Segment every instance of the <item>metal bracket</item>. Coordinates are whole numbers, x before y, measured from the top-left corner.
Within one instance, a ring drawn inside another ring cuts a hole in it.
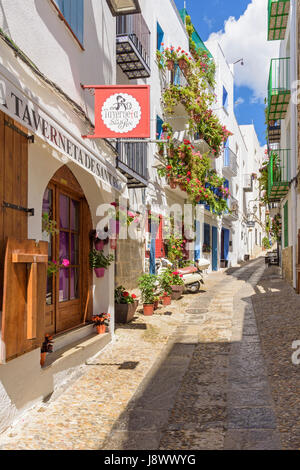
[[[4,208],[8,208],[24,212],[30,215],[30,216],[34,216],[34,208],[29,209],[21,206],[5,202],[3,202],[3,206]]]
[[[29,141],[32,143],[34,143],[34,135],[28,135],[16,126],[13,124],[5,120],[4,123],[5,125],[13,130],[24,137]]]

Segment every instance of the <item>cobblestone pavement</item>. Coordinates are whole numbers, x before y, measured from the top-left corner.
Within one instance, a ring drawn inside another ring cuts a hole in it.
[[[154,450],[159,449],[182,450],[215,449],[300,449],[300,384],[299,367],[292,364],[292,342],[300,339],[300,300],[291,287],[281,280],[278,268],[265,266],[263,259],[257,259],[240,267],[209,275],[203,292],[195,296],[187,296],[152,317],[145,317],[140,313],[132,324],[117,329],[115,342],[109,346],[85,368],[84,374],[59,397],[35,409],[0,437],[0,449],[107,449],[111,450],[132,449]]]

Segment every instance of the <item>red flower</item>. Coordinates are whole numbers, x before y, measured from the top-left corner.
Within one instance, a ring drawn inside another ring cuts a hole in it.
[[[138,297],[134,294],[132,294],[132,298],[135,299]]]
[[[127,292],[123,292],[123,294],[122,295],[127,298],[127,296],[128,298],[130,294]]]
[[[168,165],[167,168],[167,169],[171,170],[169,169],[172,169],[172,166],[170,165]]]

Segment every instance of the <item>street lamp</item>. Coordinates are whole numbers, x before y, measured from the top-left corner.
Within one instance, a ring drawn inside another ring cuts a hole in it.
[[[116,16],[134,14],[141,13],[141,9],[139,4],[139,0],[107,0],[107,3],[113,16]]]

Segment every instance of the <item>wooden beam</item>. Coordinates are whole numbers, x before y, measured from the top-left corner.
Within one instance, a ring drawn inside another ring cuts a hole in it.
[[[36,263],[31,263],[28,279],[27,290],[27,339],[35,339],[37,336],[37,316],[38,294],[37,290],[38,286],[38,268],[37,270],[38,264]]]

